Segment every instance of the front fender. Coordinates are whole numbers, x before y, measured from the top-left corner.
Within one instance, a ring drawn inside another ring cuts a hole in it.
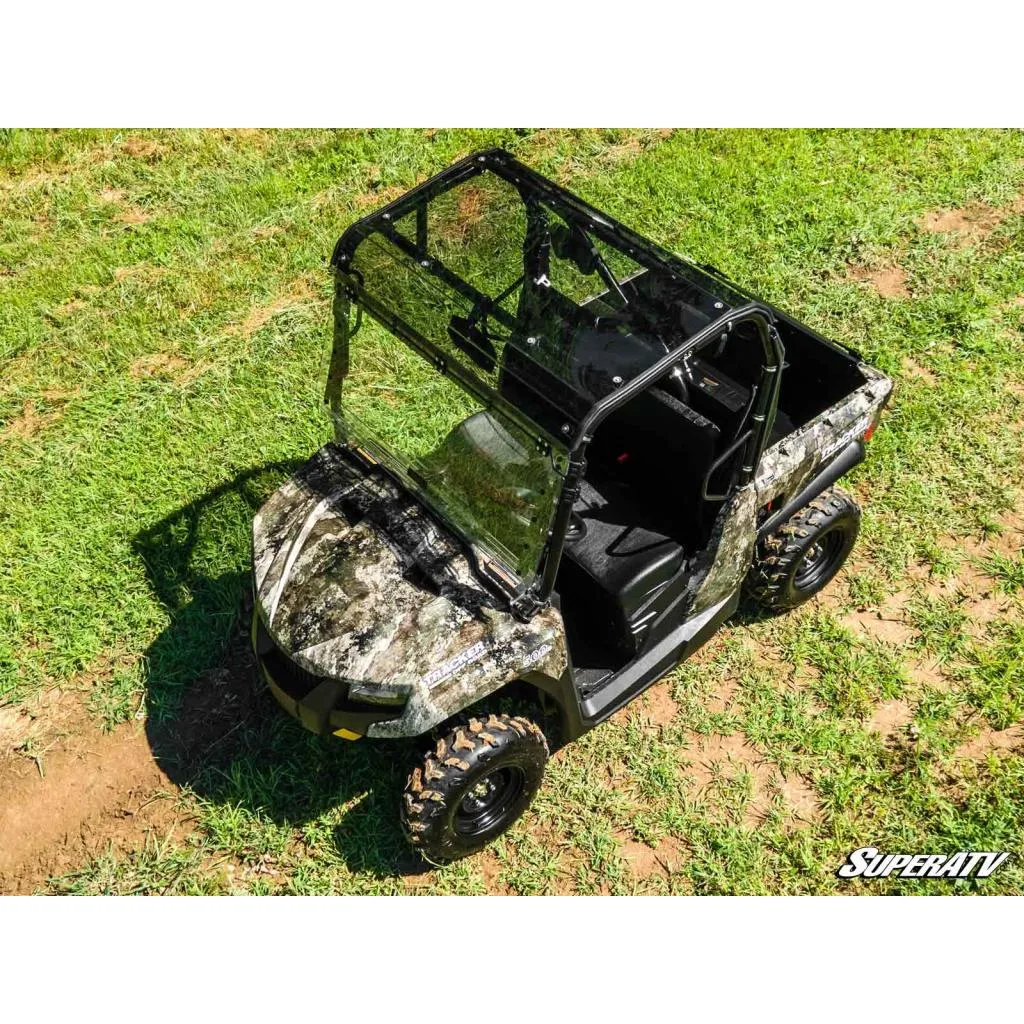
[[[372,724],[367,731],[368,736],[394,738],[420,735],[520,678],[536,674],[558,679],[567,671],[568,652],[562,615],[555,607],[547,607],[524,623],[503,612],[489,616],[491,628],[483,638],[464,648],[417,679],[401,717]]]

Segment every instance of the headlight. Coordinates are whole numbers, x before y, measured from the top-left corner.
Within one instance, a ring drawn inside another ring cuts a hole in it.
[[[353,682],[348,685],[348,694],[349,700],[359,703],[386,706],[400,706],[406,703],[408,698],[408,693],[404,691],[399,691],[384,685],[357,683]]]

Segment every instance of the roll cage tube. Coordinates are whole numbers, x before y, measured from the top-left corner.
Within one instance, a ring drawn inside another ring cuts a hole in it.
[[[756,301],[722,315],[621,388],[597,402],[580,423],[571,445],[567,472],[553,521],[542,572],[533,592],[527,591],[514,604],[516,612],[528,617],[547,603],[554,588],[572,512],[586,468],[585,451],[601,421],[665,375],[688,355],[722,332],[731,332],[739,323],[754,323],[764,354],[762,373],[749,412],[734,439],[702,481],[702,494],[709,500],[725,500],[727,493],[718,496],[706,494],[708,481],[716,468],[742,448],[742,459],[737,482],[741,487],[752,479],[765,446],[776,412],[784,354],[784,349],[769,309]]]

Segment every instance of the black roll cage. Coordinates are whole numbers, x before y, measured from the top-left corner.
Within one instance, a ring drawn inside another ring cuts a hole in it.
[[[751,302],[718,318],[621,388],[598,401],[582,421],[570,447],[568,467],[543,558],[544,566],[534,593],[528,593],[520,602],[525,613],[530,614],[547,602],[554,587],[571,515],[586,468],[585,451],[600,423],[609,415],[662,378],[694,351],[742,323],[753,323],[757,329],[765,360],[747,421],[742,424],[733,440],[709,468],[702,482],[702,496],[709,500],[725,501],[731,488],[721,495],[708,494],[708,484],[717,471],[742,448],[742,460],[733,486],[743,486],[753,478],[775,417],[784,355],[784,350],[770,309],[759,302]]]
[[[735,437],[709,468],[701,485],[703,499],[724,502],[733,489],[752,480],[774,421],[785,351],[775,325],[776,311],[737,289],[713,268],[687,262],[642,237],[525,166],[503,150],[495,149],[473,154],[417,186],[393,202],[354,223],[339,237],[330,262],[339,278],[339,290],[434,365],[439,372],[452,377],[487,406],[494,405],[534,437],[547,432],[509,402],[482,385],[479,379],[368,294],[362,287],[361,275],[350,265],[356,249],[370,234],[381,234],[430,273],[512,330],[518,323],[499,304],[434,259],[426,259],[427,202],[488,169],[516,186],[530,212],[533,193],[571,223],[632,256],[642,256],[649,270],[654,266],[686,279],[729,304],[725,312],[627,383],[594,403],[572,430],[555,442],[568,448],[568,465],[533,586],[513,597],[512,608],[520,617],[529,617],[546,604],[553,592],[573,508],[586,467],[585,451],[599,425],[606,417],[658,381],[700,347],[746,323],[753,323],[764,354],[760,381],[754,387],[751,403]],[[742,452],[738,470],[723,494],[708,493],[710,481],[738,452]],[[393,228],[393,222],[414,210],[416,214],[416,242],[412,241]],[[326,398],[331,399],[339,382],[338,324]],[[549,451],[552,445],[538,438],[538,446]]]

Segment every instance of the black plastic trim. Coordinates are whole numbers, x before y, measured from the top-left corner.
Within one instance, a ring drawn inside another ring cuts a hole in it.
[[[864,443],[857,439],[849,444],[792,499],[762,523],[758,529],[758,539],[761,539],[805,506],[858,464],[864,460],[866,453]]]
[[[703,645],[733,613],[738,605],[740,593],[738,589],[722,601],[685,621],[666,637],[609,679],[582,704],[582,711],[585,727],[589,729],[603,721],[660,679],[668,671]]]

